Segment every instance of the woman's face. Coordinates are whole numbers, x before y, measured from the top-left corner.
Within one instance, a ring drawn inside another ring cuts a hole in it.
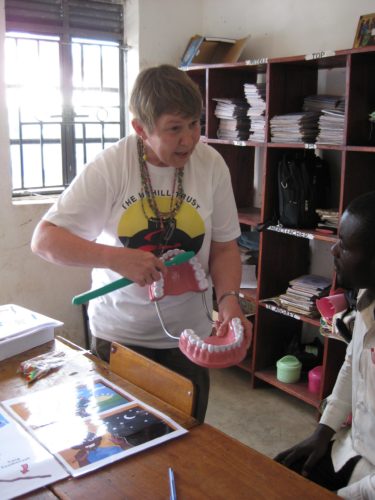
[[[138,134],[143,138],[147,159],[151,164],[162,167],[165,166],[172,166],[178,168],[183,168],[189,159],[194,149],[200,138],[200,124],[199,117],[193,117],[187,118],[177,114],[163,114],[158,118],[152,131],[149,131],[145,128],[141,126],[139,130],[133,125]]]

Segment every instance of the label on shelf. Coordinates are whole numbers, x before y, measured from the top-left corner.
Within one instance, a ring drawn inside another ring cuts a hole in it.
[[[314,143],[305,143],[305,149],[316,149],[316,144]]]
[[[285,316],[288,316],[298,320],[302,319],[301,318],[301,316],[295,313],[293,313],[282,308],[269,304],[265,303],[264,306],[265,304],[266,309],[276,312]]]
[[[266,64],[268,63],[268,59],[267,57],[263,57],[263,58],[254,59],[246,60],[245,63],[247,65],[257,65]]]
[[[298,230],[299,229],[288,228],[281,226],[277,226],[271,225],[266,229],[270,230],[290,235],[304,238],[312,240],[314,239],[314,235],[313,234]]]
[[[331,57],[336,55],[335,51],[330,50],[328,51],[324,51],[313,53],[306,55],[305,56],[305,60],[312,60],[321,59],[327,57]]]
[[[233,145],[238,146],[247,146],[247,142],[245,141],[233,141]]]

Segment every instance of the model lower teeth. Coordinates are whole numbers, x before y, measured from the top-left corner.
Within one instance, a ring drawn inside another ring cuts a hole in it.
[[[239,318],[234,318],[232,321],[233,334],[229,340],[231,340],[228,343],[219,345],[208,343],[201,339],[195,334],[193,330],[189,329],[184,330],[181,335],[182,336],[187,339],[188,344],[195,346],[199,349],[204,350],[208,350],[209,353],[216,352],[220,352],[229,351],[241,346],[244,338],[244,330]]]

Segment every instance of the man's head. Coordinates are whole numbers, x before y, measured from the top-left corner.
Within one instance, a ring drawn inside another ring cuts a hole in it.
[[[202,109],[202,98],[198,87],[185,72],[171,65],[161,65],[156,67],[152,67],[144,70],[138,75],[131,94],[129,107],[135,119],[142,123],[150,132],[152,132],[156,122],[163,114],[179,115],[185,118],[200,117]]]
[[[375,190],[364,194],[353,200],[346,209],[341,219],[339,229],[339,238],[336,244],[332,248],[338,284],[346,288],[369,288],[375,291]]]

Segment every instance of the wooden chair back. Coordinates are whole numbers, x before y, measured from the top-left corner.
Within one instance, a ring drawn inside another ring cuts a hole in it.
[[[191,380],[130,349],[113,341],[111,349],[110,360],[109,366],[111,371],[158,398],[183,412],[188,415],[192,416],[194,408],[195,398],[195,387]]]

